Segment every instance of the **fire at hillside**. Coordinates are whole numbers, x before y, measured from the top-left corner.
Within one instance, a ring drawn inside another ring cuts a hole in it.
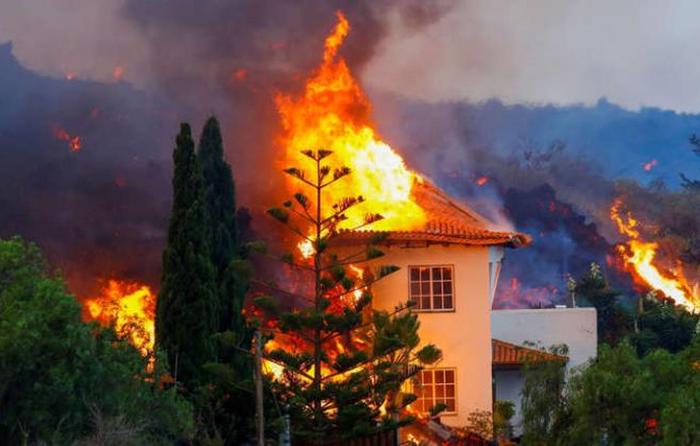
[[[657,257],[658,243],[642,239],[640,231],[641,224],[630,211],[624,212],[624,203],[622,199],[616,199],[610,209],[610,217],[615,223],[618,230],[622,236],[626,237],[627,241],[617,246],[618,252],[630,272],[641,285],[657,292],[692,312],[698,312],[700,308],[700,295],[698,295],[698,285],[691,286],[685,276],[681,259],[675,259],[675,264],[665,270],[659,265]]]

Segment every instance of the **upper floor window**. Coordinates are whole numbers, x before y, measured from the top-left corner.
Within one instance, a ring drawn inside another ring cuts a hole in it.
[[[443,265],[439,266],[409,266],[409,299],[415,303],[414,309],[422,311],[449,311],[454,310],[454,304],[453,267],[449,265]]]
[[[420,371],[414,379],[414,386],[413,391],[418,399],[412,404],[420,413],[426,413],[439,404],[445,404],[444,414],[454,414],[457,412],[456,405],[456,370],[452,368],[438,368],[434,369],[425,369]]]

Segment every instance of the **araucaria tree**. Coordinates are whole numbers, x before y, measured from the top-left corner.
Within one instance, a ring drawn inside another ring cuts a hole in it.
[[[158,348],[166,351],[169,363],[176,379],[191,388],[201,383],[202,364],[216,360],[215,337],[220,319],[220,307],[217,299],[216,272],[211,260],[210,233],[202,171],[196,155],[189,125],[182,123],[174,154],[173,202],[167,244],[163,256],[163,270],[156,312],[156,340]]]
[[[354,206],[365,201],[363,196],[346,197],[331,203],[327,191],[352,172],[345,166],[333,167],[326,162],[333,152],[325,150],[301,152],[308,160],[308,172],[295,166],[284,171],[295,178],[307,193],[298,192],[281,207],[269,209],[268,213],[298,236],[305,247],[306,255],[286,253],[282,259],[311,278],[307,291],[295,294],[297,305],[284,304],[270,296],[261,296],[255,302],[275,319],[268,333],[275,338],[268,346],[265,360],[284,370],[270,384],[281,405],[289,405],[292,419],[292,433],[298,439],[314,441],[332,438],[341,440],[394,428],[412,421],[403,409],[416,399],[403,385],[425,365],[440,359],[440,351],[432,344],[419,349],[418,320],[406,303],[391,312],[372,310],[370,290],[373,283],[396,271],[397,267],[377,263],[383,253],[377,246],[385,237],[377,236],[365,244],[343,243],[345,234],[339,230]],[[382,218],[380,214],[367,214],[358,226],[346,229],[357,230],[368,227]]]

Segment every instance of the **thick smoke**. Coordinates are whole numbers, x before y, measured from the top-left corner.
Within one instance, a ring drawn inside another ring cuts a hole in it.
[[[305,74],[319,62],[324,36],[333,28],[336,10],[343,10],[352,23],[353,30],[342,53],[357,70],[367,61],[385,32],[387,16],[397,17],[415,29],[430,23],[450,8],[452,2],[332,1],[289,2],[267,1],[151,1],[113,0],[103,10],[81,0],[59,0],[31,8],[17,4],[0,6],[2,33],[17,39],[20,51],[33,67],[50,75],[45,76],[25,68],[13,57],[11,44],[0,46],[0,135],[0,238],[19,234],[38,243],[69,280],[72,289],[81,295],[95,293],[96,279],[113,277],[146,282],[157,287],[170,203],[171,154],[178,121],[189,120],[196,130],[211,113],[222,121],[228,158],[234,166],[240,204],[252,207],[254,220],[260,209],[276,204],[274,191],[280,177],[275,141],[279,119],[272,103],[276,91],[298,88]],[[71,152],[69,142],[58,131],[81,140],[81,151]],[[135,82],[138,88],[113,77],[115,66],[122,66],[124,79]],[[64,17],[57,26],[51,25],[57,17]]]
[[[261,210],[277,203],[281,192],[279,118],[274,106],[274,94],[299,89],[307,73],[319,63],[324,38],[334,25],[336,10],[344,10],[353,28],[341,52],[356,73],[361,72],[382,48],[385,36],[400,27],[404,36],[430,27],[457,10],[452,1],[280,1],[109,0],[103,12],[85,0],[32,0],[42,7],[0,6],[0,39],[5,33],[17,39],[17,51],[32,69],[53,75],[46,77],[24,68],[13,58],[10,45],[0,47],[0,173],[0,238],[18,233],[39,243],[69,278],[72,288],[81,294],[93,292],[96,278],[116,277],[142,281],[157,286],[170,202],[171,151],[178,122],[188,119],[196,130],[211,113],[222,121],[227,154],[236,175],[239,204],[250,207],[256,231],[263,234]],[[537,305],[563,301],[565,275],[580,275],[592,260],[605,265],[616,235],[608,220],[608,208],[617,191],[613,178],[628,177],[646,184],[678,184],[678,170],[699,178],[686,147],[687,134],[700,128],[700,117],[647,108],[635,113],[600,100],[595,106],[508,106],[496,100],[480,103],[424,103],[376,90],[371,92],[380,131],[417,171],[425,173],[449,193],[464,200],[503,227],[511,225],[534,236],[532,248],[508,252],[499,305]],[[82,150],[71,153],[68,141],[56,134],[58,128],[81,139]],[[405,66],[394,92],[418,74]],[[61,25],[30,27],[28,18],[46,24],[54,17],[62,17]],[[422,70],[439,80],[441,65],[423,64]],[[125,82],[114,79],[114,67],[122,65]],[[507,294],[508,287],[532,291]],[[478,41],[467,54],[479,54]],[[657,160],[648,172],[642,165]]]
[[[139,92],[124,83],[110,84],[42,77],[22,68],[11,55],[11,45],[0,45],[0,97],[4,98],[0,106],[0,176],[3,186],[0,190],[0,238],[20,234],[39,243],[49,256],[52,263],[63,270],[75,290],[81,293],[91,293],[96,278],[123,277],[158,283],[159,261],[169,204],[171,130],[176,122],[174,111],[164,102]],[[81,138],[81,150],[71,153],[69,142],[57,137],[57,128]]]
[[[153,58],[149,61],[155,88],[169,98],[190,107],[192,116],[214,113],[222,119],[229,156],[241,189],[240,198],[245,205],[267,207],[280,189],[280,176],[269,170],[271,166],[279,167],[280,152],[275,139],[279,134],[279,118],[274,106],[274,94],[299,88],[304,77],[319,63],[325,37],[334,25],[336,11],[343,11],[352,25],[352,30],[341,51],[351,67],[357,71],[373,56],[375,47],[385,34],[387,18],[396,15],[411,28],[417,29],[430,23],[449,10],[453,1],[333,1],[281,2],[273,0],[258,0],[219,2],[205,2],[189,0],[143,2],[130,0],[125,3],[124,14],[143,32]]]

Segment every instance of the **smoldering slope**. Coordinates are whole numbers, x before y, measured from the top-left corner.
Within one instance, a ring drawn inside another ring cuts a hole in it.
[[[357,71],[372,56],[374,47],[384,34],[386,16],[399,17],[409,28],[420,29],[451,9],[453,1],[320,1],[296,2],[258,1],[205,2],[189,0],[140,2],[135,0],[111,0],[101,13],[83,0],[34,1],[35,5],[3,5],[2,24],[16,42],[19,53],[35,70],[26,69],[14,56],[11,44],[0,47],[0,174],[0,236],[21,235],[37,242],[67,277],[72,289],[82,295],[95,292],[99,277],[142,281],[157,287],[170,203],[171,152],[179,121],[190,121],[196,132],[208,116],[216,115],[222,123],[227,153],[237,181],[239,204],[251,207],[254,218],[279,200],[281,176],[275,141],[279,119],[273,104],[276,92],[298,88],[304,75],[319,62],[324,37],[334,24],[336,11],[343,10],[354,28],[342,52]],[[81,138],[81,151],[71,152],[67,142],[56,136],[56,129]],[[121,79],[111,77],[117,63],[124,75]]]
[[[688,137],[700,128],[700,116],[649,108],[633,112],[602,100],[593,106],[540,106],[506,105],[496,99],[480,103],[458,102],[427,103],[383,92],[374,92],[376,111],[383,131],[413,166],[429,175],[442,187],[494,221],[507,219],[519,230],[533,236],[532,247],[508,251],[496,300],[496,307],[544,306],[566,302],[566,281],[569,276],[581,277],[594,261],[603,267],[615,286],[630,294],[634,291],[630,276],[622,271],[613,246],[619,237],[609,218],[610,205],[618,192],[617,181],[633,181],[650,188],[679,189],[680,171],[695,177],[700,176],[700,163],[690,149]],[[648,160],[657,160],[651,169],[644,169]]]
[[[360,72],[385,34],[388,18],[402,20],[409,29],[419,30],[451,11],[454,1],[377,2],[319,1],[303,5],[272,1],[200,2],[189,0],[143,2],[123,0],[119,9],[120,19],[129,24],[127,42],[138,42],[143,67],[126,64],[125,82],[108,79],[90,82],[90,70],[73,80],[42,75],[25,69],[10,56],[9,46],[0,51],[0,136],[0,175],[8,186],[0,189],[0,237],[18,233],[38,242],[67,276],[77,293],[91,293],[97,278],[115,277],[139,280],[157,286],[170,202],[170,158],[178,122],[188,119],[196,131],[210,113],[222,120],[227,153],[237,180],[239,204],[251,207],[255,226],[263,226],[262,209],[277,203],[281,189],[276,140],[279,118],[274,107],[274,93],[298,89],[306,72],[317,64],[324,37],[333,25],[335,10],[344,10],[354,28],[342,51],[354,71]],[[495,220],[508,221],[536,238],[531,249],[508,252],[503,284],[517,283],[532,293],[502,294],[502,306],[544,304],[562,300],[565,274],[578,275],[592,260],[604,264],[615,236],[607,225],[607,207],[613,195],[613,178],[626,175],[649,182],[656,177],[638,172],[640,161],[659,155],[661,169],[667,165],[657,152],[661,133],[636,132],[640,152],[615,171],[604,155],[627,157],[614,136],[621,114],[635,131],[643,126],[680,133],[678,142],[700,121],[698,115],[628,112],[606,103],[578,109],[579,116],[567,107],[503,106],[500,102],[428,104],[372,91],[379,125],[388,140],[407,158],[411,166]],[[83,149],[75,154],[51,133],[54,124],[82,137]],[[596,115],[604,125],[597,138],[581,141],[591,114],[606,106],[616,113]],[[482,176],[489,179],[481,187],[474,181]]]

